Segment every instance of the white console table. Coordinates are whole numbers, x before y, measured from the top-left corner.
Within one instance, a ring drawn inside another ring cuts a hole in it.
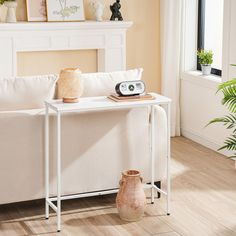
[[[65,113],[74,112],[105,111],[103,110],[128,109],[138,107],[151,107],[151,126],[150,133],[151,143],[150,147],[151,173],[151,182],[148,186],[151,190],[152,193],[151,198],[151,202],[154,203],[154,189],[166,196],[167,204],[167,214],[170,215],[170,144],[170,106],[171,100],[168,98],[157,94],[151,93],[156,98],[152,100],[137,101],[123,102],[115,102],[111,100],[106,97],[99,97],[81,98],[79,103],[69,104],[64,104],[61,100],[45,101],[46,108],[45,119],[45,188],[46,208],[45,212],[47,220],[49,217],[49,206],[57,213],[57,230],[60,231],[61,229],[61,201],[63,200],[72,199],[91,196],[114,193],[119,190],[107,190],[98,192],[77,194],[73,195],[65,196],[61,196],[61,115]],[[155,161],[154,150],[155,146],[154,139],[154,127],[155,123],[154,106],[156,105],[161,105],[165,108],[167,116],[167,139],[167,159],[166,157],[167,165],[167,171],[166,175],[167,181],[167,191],[164,191],[159,188],[155,186],[154,182],[155,178],[155,171],[154,167]],[[57,152],[57,196],[53,197],[49,197],[49,109],[53,110],[57,116],[57,140],[56,144]],[[52,202],[57,201],[57,206]]]

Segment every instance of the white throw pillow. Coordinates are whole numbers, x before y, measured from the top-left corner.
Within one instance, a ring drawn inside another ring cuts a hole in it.
[[[29,109],[44,108],[44,101],[48,99],[53,99],[55,91],[55,86],[58,76],[56,75],[43,75],[41,76],[18,77],[4,78],[0,79],[0,111],[7,111],[23,109]]]
[[[107,96],[111,93],[115,93],[115,85],[120,82],[130,80],[128,81],[135,80],[141,80],[142,76],[143,69],[139,67],[139,69],[130,70],[126,71],[108,72],[100,73],[102,72],[96,73],[86,73],[82,74],[82,78],[84,86],[84,91],[82,97],[103,96]]]

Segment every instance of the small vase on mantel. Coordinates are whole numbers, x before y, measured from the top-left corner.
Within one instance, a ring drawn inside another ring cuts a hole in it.
[[[7,8],[6,22],[9,23],[15,23],[17,22],[16,15],[17,1],[5,1],[4,4]]]
[[[137,221],[141,219],[143,217],[146,206],[146,198],[144,190],[142,184],[142,179],[140,175],[140,172],[136,170],[127,170],[129,171],[124,171],[122,174],[122,178],[120,181],[120,188],[116,198],[116,205],[121,219],[127,221]]]
[[[98,1],[95,1],[91,2],[91,4],[94,10],[96,21],[103,21],[103,15],[105,7],[105,5],[101,2],[97,0]]]

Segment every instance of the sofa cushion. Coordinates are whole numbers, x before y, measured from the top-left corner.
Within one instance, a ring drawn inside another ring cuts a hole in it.
[[[110,72],[98,73],[84,73],[82,74],[82,78],[84,85],[84,91],[82,97],[101,96],[107,96],[111,93],[115,93],[115,85],[120,82],[128,80],[140,80],[142,76],[143,68],[138,68],[140,69],[136,69],[125,71]]]
[[[33,109],[40,108],[44,107],[44,101],[48,99],[52,99],[54,95],[55,91],[55,86],[58,76],[56,75],[45,75],[41,76],[19,77],[4,78],[0,80],[0,111],[8,111],[24,109]]]

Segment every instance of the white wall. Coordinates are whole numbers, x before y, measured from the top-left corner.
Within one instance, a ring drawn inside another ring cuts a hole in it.
[[[181,85],[181,127],[182,135],[215,150],[222,146],[223,142],[230,133],[221,125],[212,125],[205,128],[205,125],[213,118],[222,116],[227,114],[227,110],[221,105],[221,95],[216,95],[217,86],[221,83],[221,78],[214,76],[207,77],[200,76],[200,72],[186,72],[182,74]],[[232,23],[236,22],[236,0],[225,0],[225,12],[223,52],[223,80],[227,80],[235,76],[236,78],[236,69],[229,66],[230,63],[236,63],[236,26]],[[192,53],[196,48],[187,48],[185,53],[188,54]],[[225,155],[230,153],[224,152]]]
[[[206,81],[206,78],[200,76],[200,72],[195,72],[191,73],[184,73],[182,77],[181,84],[181,131],[183,136],[187,137],[212,149],[216,150],[222,145],[224,140],[229,133],[222,125],[216,124],[205,127],[211,119],[225,115],[227,112],[225,108],[221,104],[221,94],[216,94],[217,87],[219,83],[215,78],[210,79]],[[224,154],[228,154],[225,151]]]

